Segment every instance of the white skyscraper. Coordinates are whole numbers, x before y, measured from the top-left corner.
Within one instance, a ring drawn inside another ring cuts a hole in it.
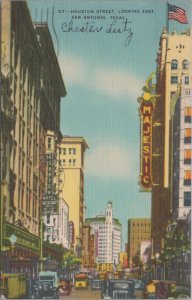
[[[120,251],[121,253],[121,225],[118,219],[113,218],[112,202],[110,200],[107,204],[105,211],[105,214],[98,215],[94,218],[87,218],[85,221],[91,225],[91,231],[95,236],[95,247],[96,263],[112,263],[117,264],[118,262],[118,255]]]

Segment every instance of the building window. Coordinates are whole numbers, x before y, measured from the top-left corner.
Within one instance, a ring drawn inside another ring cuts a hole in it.
[[[189,61],[188,60],[184,60],[182,64],[183,69],[189,69]]]
[[[177,84],[178,82],[178,76],[171,76],[171,84]]]
[[[178,67],[178,62],[175,58],[173,61],[172,59],[171,66],[171,70],[176,70]]]
[[[184,139],[184,143],[189,144],[187,143],[191,143],[191,137],[192,129],[190,128],[185,128],[185,134]]]
[[[184,83],[185,85],[189,85],[189,76],[184,76]]]
[[[69,160],[69,166],[71,166],[71,164],[72,160],[70,158]]]
[[[75,156],[76,152],[76,149],[74,147],[73,149],[73,153]]]
[[[51,236],[49,235],[47,235],[47,241],[50,242],[51,240]]]
[[[192,174],[191,170],[185,170],[184,173],[184,185],[187,186],[191,186],[191,182]]]
[[[184,150],[184,164],[191,164],[192,150],[191,149],[188,149]]]
[[[63,164],[65,167],[66,163],[66,160],[64,158],[63,160]]]
[[[73,159],[73,166],[77,165],[76,164],[76,159]]]
[[[63,155],[66,155],[66,148],[63,148]]]
[[[185,110],[185,122],[187,122],[191,123],[192,117],[192,107],[186,107]]]
[[[47,214],[47,224],[50,224],[50,214]]]
[[[48,137],[48,149],[51,149],[51,146],[52,138]]]
[[[73,149],[69,148],[69,154],[72,154],[72,150]]]
[[[184,192],[184,206],[191,206],[191,192]]]

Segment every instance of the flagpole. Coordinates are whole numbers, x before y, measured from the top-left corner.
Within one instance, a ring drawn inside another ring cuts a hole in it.
[[[167,15],[166,13],[167,17],[166,15],[167,19],[166,21],[168,22],[166,22],[167,24],[166,23],[167,33],[169,33],[169,4],[167,1]]]

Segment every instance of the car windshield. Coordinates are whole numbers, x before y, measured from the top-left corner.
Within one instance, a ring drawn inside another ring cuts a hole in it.
[[[143,288],[144,287],[144,283],[142,281],[138,280],[136,280],[135,283],[135,289]]]
[[[42,281],[56,281],[53,279],[56,279],[52,276],[40,276],[39,280],[40,279]]]
[[[114,286],[113,284],[114,289],[126,289],[130,288],[131,285],[127,282],[114,282]]]
[[[173,289],[176,291],[179,291],[184,290],[182,291],[187,291],[190,289],[186,286],[177,286]]]
[[[42,285],[48,285],[52,284],[52,280],[51,282],[49,281],[44,281],[43,280]]]
[[[77,278],[74,280],[78,282],[81,281],[82,282],[88,280],[85,278]]]

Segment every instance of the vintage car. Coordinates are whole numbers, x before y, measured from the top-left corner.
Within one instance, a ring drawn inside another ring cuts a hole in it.
[[[44,271],[40,272],[39,273],[39,297],[40,299],[45,297],[47,300],[47,298],[51,298],[55,299],[59,298],[59,280],[57,274],[57,272],[48,271],[42,272]]]
[[[165,281],[160,280],[156,285],[156,298],[159,299],[166,299],[164,298],[173,299],[181,299],[190,298],[190,286],[187,284],[174,281],[164,280]]]
[[[0,296],[2,295],[6,298],[12,299],[21,298],[26,298],[27,296],[27,278],[26,274],[22,273],[13,273],[15,274],[9,273],[3,273],[2,275],[1,273],[0,288]]]
[[[192,298],[190,296],[191,293],[190,292],[190,285],[185,283],[181,283],[177,282],[176,284],[172,286],[168,294],[168,298],[171,299],[171,298],[174,299],[188,299]]]
[[[136,279],[131,279],[135,284],[135,295],[137,299],[144,299],[145,297],[146,284],[146,280]]]
[[[102,281],[97,279],[94,279],[91,283],[91,289],[94,290],[101,290],[102,285]]]
[[[39,281],[35,279],[31,278],[27,278],[27,299],[39,299]]]
[[[86,274],[80,273],[82,274],[79,274],[75,275],[75,289],[79,289],[88,288],[88,275]]]
[[[71,292],[71,283],[69,279],[62,279],[61,281],[60,279],[59,288],[59,295],[66,295],[64,294],[69,295]]]
[[[104,299],[135,299],[134,285],[135,285],[133,281],[129,280],[117,279],[110,279],[112,280],[103,281],[101,292],[101,298]]]

